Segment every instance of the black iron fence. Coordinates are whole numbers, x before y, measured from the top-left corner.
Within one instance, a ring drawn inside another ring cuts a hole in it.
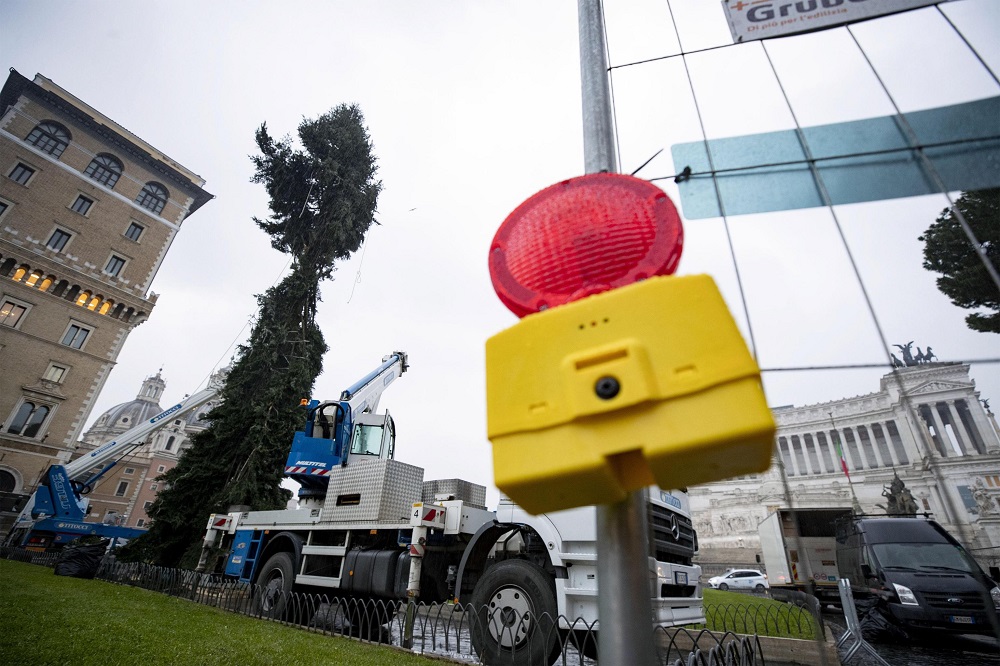
[[[120,563],[108,555],[101,563],[95,578],[114,583],[139,587],[256,618],[267,619],[322,634],[405,648],[417,653],[431,654],[466,663],[527,665],[534,664],[597,664],[597,631],[593,623],[561,617],[520,615],[504,609],[475,608],[460,604],[427,604],[281,591],[206,574],[137,563]],[[667,666],[754,666],[765,663],[757,637],[733,633],[747,629],[773,629],[784,621],[786,626],[804,626],[812,617],[803,609],[808,620],[795,611],[781,620],[778,615],[739,606],[713,608],[708,626],[733,626],[733,630],[711,631],[706,628],[655,628],[655,638],[660,664]],[[53,567],[59,556],[3,547],[0,557]]]
[[[50,567],[54,567],[59,557],[59,553],[53,553],[35,552],[21,548],[11,547],[0,547],[0,559],[6,559]]]

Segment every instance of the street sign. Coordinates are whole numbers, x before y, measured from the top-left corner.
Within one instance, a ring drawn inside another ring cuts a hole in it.
[[[720,200],[727,216],[824,206],[815,176],[821,178],[833,205],[873,201],[940,193],[933,169],[948,191],[964,191],[1000,187],[1000,96],[960,104],[906,113],[904,117],[889,116],[803,128],[801,132],[790,130],[708,140],[677,144],[671,147],[675,171],[694,174],[678,181],[684,217],[689,220],[721,216]]]
[[[761,0],[723,0],[722,4],[733,36],[734,43],[805,33],[935,4],[946,0],[800,0],[796,2]]]

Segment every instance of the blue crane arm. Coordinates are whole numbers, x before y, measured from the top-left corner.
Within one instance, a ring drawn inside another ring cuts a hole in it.
[[[404,352],[397,351],[383,358],[384,363],[341,393],[340,401],[347,404],[352,417],[357,413],[375,412],[382,393],[392,382],[408,369],[407,356]]]
[[[355,423],[361,415],[374,412],[385,389],[408,369],[407,354],[397,351],[384,357],[380,365],[341,393],[340,400],[321,402],[314,400],[309,402],[305,427],[294,435],[290,452],[286,461],[285,476],[299,482],[307,494],[323,495],[328,484],[330,472],[339,465],[346,464]]]

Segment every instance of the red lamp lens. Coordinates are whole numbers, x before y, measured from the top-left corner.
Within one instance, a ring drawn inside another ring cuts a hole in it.
[[[503,221],[492,242],[489,262],[492,281],[500,300],[519,317],[654,276],[672,274],[676,269],[683,247],[683,230],[677,210],[665,193],[650,182],[624,175],[600,173],[569,179],[538,192],[523,203]]]

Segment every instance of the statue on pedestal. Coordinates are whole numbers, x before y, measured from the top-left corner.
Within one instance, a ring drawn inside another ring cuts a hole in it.
[[[930,363],[938,358],[928,345],[926,352],[922,351],[918,346],[916,356],[912,352],[912,348],[915,341],[909,341],[905,345],[895,344],[893,346],[900,350],[903,358],[901,362],[894,354],[890,354],[892,364],[894,368],[905,367],[911,367],[926,363]]]
[[[896,472],[890,486],[883,488],[882,494],[887,500],[885,505],[876,505],[880,508],[884,509],[889,516],[908,517],[914,517],[917,511],[917,504],[913,497],[911,492],[905,487],[905,483],[899,477]]]
[[[996,512],[996,504],[986,491],[982,478],[978,478],[972,490],[972,494],[977,504],[980,517],[984,517],[993,516]]]

